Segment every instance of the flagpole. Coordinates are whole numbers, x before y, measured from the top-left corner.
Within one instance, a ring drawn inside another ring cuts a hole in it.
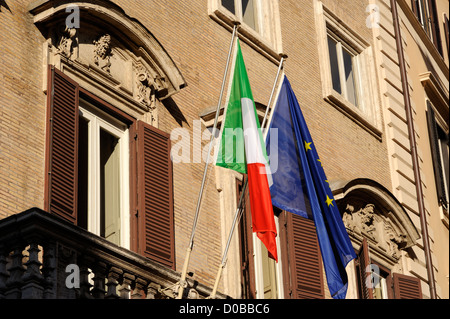
[[[225,69],[219,99],[217,106],[213,128],[211,135],[207,157],[204,169],[202,181],[197,203],[190,239],[189,244],[187,250],[179,284],[180,284],[177,299],[182,299],[185,287],[187,286],[186,280],[187,270],[190,260],[191,253],[193,248],[195,234],[199,216],[201,203],[210,159],[210,155],[217,128],[217,124],[223,97],[224,90],[226,79],[228,72],[233,46],[238,27],[240,23],[236,21],[234,24],[232,36],[231,40]]]
[[[223,270],[226,265],[228,252],[237,222],[239,221],[241,217],[243,212],[242,207],[246,190],[248,183],[248,177],[244,182],[239,201],[238,206],[235,213],[232,225],[230,231],[225,249],[223,254],[221,263],[218,269],[214,286],[211,294],[207,299],[215,299],[219,283]],[[282,54],[277,74],[274,83],[267,107],[265,113],[261,128],[264,128],[268,115],[268,113],[278,81],[279,77],[284,61],[287,56]]]

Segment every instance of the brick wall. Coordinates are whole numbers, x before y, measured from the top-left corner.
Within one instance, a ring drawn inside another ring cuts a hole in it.
[[[42,49],[43,37],[33,24],[31,15],[27,11],[27,6],[30,1],[20,0],[18,1],[5,1],[6,8],[2,2],[0,16],[0,218],[19,212],[34,206],[43,208],[44,180],[44,156],[45,128],[44,124],[45,114],[45,96],[42,90]]]

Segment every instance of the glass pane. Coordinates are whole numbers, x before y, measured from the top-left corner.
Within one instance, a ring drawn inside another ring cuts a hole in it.
[[[221,3],[222,1],[222,6],[223,6],[228,10],[234,14],[236,14],[235,6],[235,2],[234,1],[236,0],[222,0]]]
[[[80,115],[79,120],[79,143],[78,166],[78,226],[84,229],[88,230],[88,194],[89,190],[88,175],[89,151],[88,149],[89,141],[89,121]]]
[[[242,0],[242,5],[243,21],[253,29],[256,30],[257,23],[256,22],[256,17],[254,0]]]
[[[101,209],[101,236],[116,244],[120,244],[120,167],[120,154],[119,139],[101,129],[100,138],[100,179],[101,183],[100,188],[100,195],[101,201],[100,205]]]
[[[333,85],[333,89],[339,93],[342,93],[341,85],[340,80],[339,69],[337,53],[337,42],[333,40],[329,35],[328,37],[328,42],[329,54],[331,70],[332,81]]]
[[[355,80],[353,62],[353,57],[349,52],[344,49],[343,50],[343,55],[345,74],[345,81],[347,93],[347,98],[352,104],[357,105],[356,89],[355,84]]]
[[[264,245],[261,245],[261,254],[263,270],[264,294],[264,299],[277,299],[278,297],[277,289],[276,266],[276,262],[268,256],[268,251]]]
[[[439,151],[440,155],[442,170],[442,176],[444,184],[444,190],[445,188],[447,203],[449,200],[449,145],[449,137],[440,126],[437,126],[438,134],[438,138],[440,153]]]
[[[376,284],[373,288],[373,295],[374,299],[388,299],[387,291],[386,278],[383,277],[374,273],[371,274],[375,277],[374,280]]]
[[[427,33],[428,34],[429,34],[428,19],[428,9],[425,1],[421,0],[419,2],[419,13],[420,17],[419,19],[423,27]]]

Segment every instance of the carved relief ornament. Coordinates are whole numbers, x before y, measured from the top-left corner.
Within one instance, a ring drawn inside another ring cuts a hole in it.
[[[152,124],[157,120],[156,103],[156,99],[157,93],[166,90],[166,86],[165,79],[156,74],[157,75],[153,75],[148,69],[142,65],[138,65],[136,69],[136,83],[135,98],[138,102],[143,104],[149,109],[151,116],[151,120]]]
[[[78,48],[77,31],[77,29],[73,28],[68,28],[66,25],[65,27],[61,33],[59,41],[57,47],[57,53],[59,53],[66,57],[66,58],[71,59],[76,58],[75,52]]]
[[[94,40],[95,47],[94,52],[94,61],[95,63],[98,67],[106,72],[110,73],[111,62],[110,59],[112,55],[111,38],[110,34],[106,34],[101,36],[98,40]]]
[[[358,209],[357,211],[353,205],[347,204],[343,217],[343,221],[346,228],[350,234],[356,234],[364,237],[370,240],[377,247],[393,258],[400,258],[400,249],[402,249],[406,243],[406,235],[401,233],[400,229],[394,226],[390,220],[378,212],[377,212],[374,204],[368,204]]]

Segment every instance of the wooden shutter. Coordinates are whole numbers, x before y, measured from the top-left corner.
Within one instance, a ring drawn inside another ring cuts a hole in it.
[[[439,203],[446,205],[447,203],[444,180],[443,175],[443,171],[441,159],[440,154],[439,140],[436,120],[435,117],[435,113],[431,103],[428,99],[427,101],[427,115],[428,127],[430,139],[430,145],[432,154],[434,171],[435,175],[436,186],[438,198]]]
[[[289,257],[291,296],[294,299],[324,299],[323,275],[320,251],[315,228],[313,221],[306,219],[294,214],[286,213],[287,238],[288,242]]]
[[[79,85],[61,72],[52,66],[49,66],[48,78],[47,105],[47,122],[46,179],[45,210],[75,224],[77,223],[78,164],[78,132],[79,112],[78,108],[79,98]]]
[[[421,288],[420,279],[410,276],[399,274],[394,273],[393,277],[394,283],[394,291],[396,299],[422,299],[422,293]]]
[[[371,272],[366,272],[366,269],[371,263],[369,256],[368,244],[366,238],[364,238],[360,249],[357,255],[358,259],[359,287],[360,285],[360,299],[373,299],[373,293],[372,288],[369,288],[366,283],[371,280],[370,275],[371,277]]]
[[[138,121],[138,148],[137,152],[138,186],[138,249],[140,253],[147,257],[171,268],[175,269],[173,202],[172,162],[170,155],[171,144],[169,135],[143,122]]]
[[[411,7],[413,12],[416,17],[418,17],[417,1],[418,0],[411,0]]]

